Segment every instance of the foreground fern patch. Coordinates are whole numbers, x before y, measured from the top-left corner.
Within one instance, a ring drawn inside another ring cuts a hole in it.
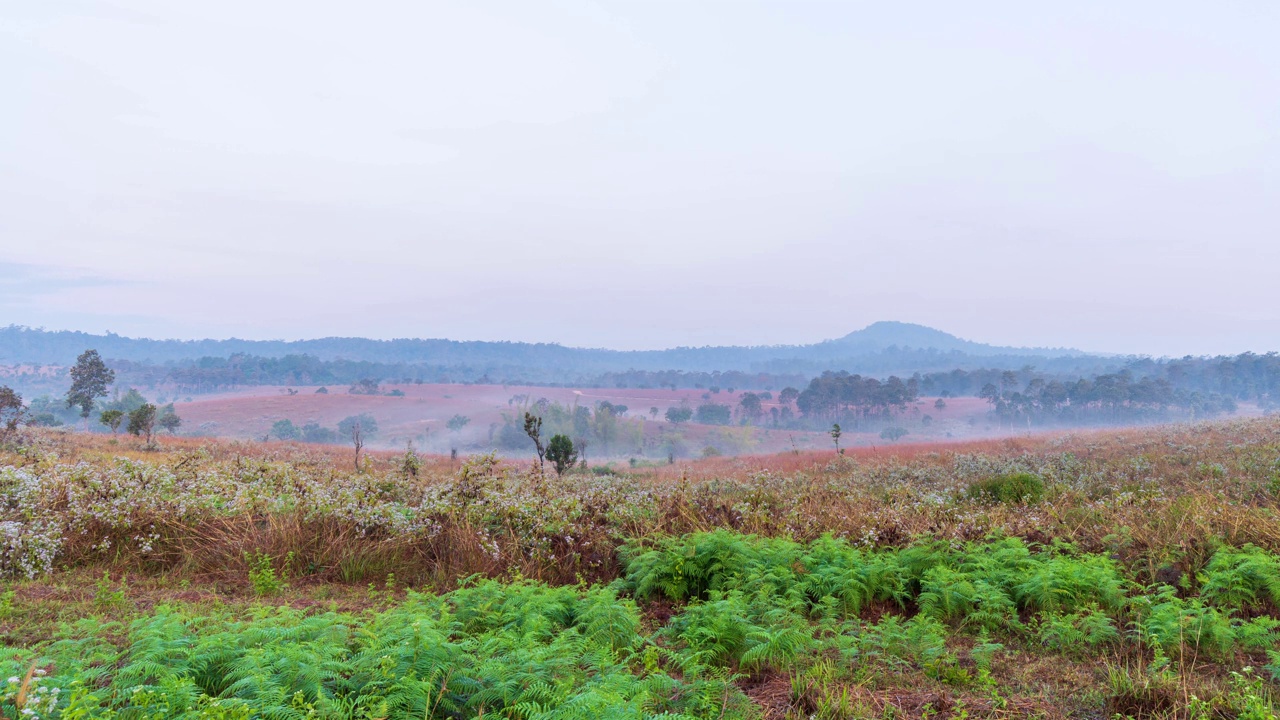
[[[385,718],[389,717],[636,718],[661,716],[714,717],[743,715],[748,703],[723,674],[688,657],[675,674],[662,669],[654,646],[642,635],[636,606],[608,589],[553,588],[531,583],[504,585],[488,581],[441,596],[412,593],[392,609],[359,616],[330,612],[311,614],[285,607],[260,607],[246,617],[189,614],[178,607],[160,607],[125,627],[88,620],[63,628],[64,637],[38,650],[4,648],[3,672],[12,678],[1,707],[10,717],[16,709],[28,718]],[[22,688],[18,687],[30,669],[37,669]]]

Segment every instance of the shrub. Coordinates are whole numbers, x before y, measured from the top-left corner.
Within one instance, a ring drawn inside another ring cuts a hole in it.
[[[970,484],[967,493],[969,497],[990,502],[1014,504],[1021,503],[1033,504],[1041,500],[1044,493],[1044,484],[1039,476],[1029,473],[1022,472],[995,476]]]
[[[293,558],[292,550],[285,557],[284,566],[278,574],[273,565],[273,559],[270,555],[263,553],[252,555],[246,552],[245,557],[246,562],[249,566],[248,576],[256,594],[261,597],[275,596],[288,587],[288,574],[287,569]]]

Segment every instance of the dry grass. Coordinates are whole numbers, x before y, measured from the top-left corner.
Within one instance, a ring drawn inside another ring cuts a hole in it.
[[[64,433],[42,434],[34,451],[0,454],[0,466],[11,465],[45,479],[47,505],[24,510],[46,514],[53,522],[76,510],[66,496],[101,493],[112,508],[67,526],[58,563],[64,567],[108,563],[147,572],[178,572],[215,578],[245,577],[244,552],[295,556],[296,572],[331,582],[363,582],[388,574],[436,584],[477,573],[492,576],[512,572],[553,582],[611,578],[618,570],[614,550],[622,540],[727,527],[744,533],[812,539],[826,532],[870,545],[902,545],[924,535],[969,541],[997,533],[1043,543],[1066,540],[1088,551],[1114,553],[1142,577],[1170,582],[1198,570],[1215,546],[1252,544],[1280,551],[1280,419],[928,445],[851,449],[843,456],[814,452],[699,460],[660,467],[621,468],[617,476],[543,477],[524,462],[487,460],[469,475],[446,457],[425,456],[417,478],[401,473],[398,453],[370,453],[364,473],[352,473],[345,448],[161,437],[157,450],[144,450],[132,439]],[[964,496],[969,483],[1006,471],[1029,471],[1044,477],[1047,496],[1035,505],[990,504]],[[219,510],[203,501],[177,513],[174,498],[154,497],[116,477],[122,457],[200,495],[227,494],[237,499]],[[149,552],[137,551],[135,537],[143,529],[158,536]],[[389,522],[410,515],[413,522]]]

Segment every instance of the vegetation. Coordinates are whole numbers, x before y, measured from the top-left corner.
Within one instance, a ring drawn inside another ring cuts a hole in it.
[[[103,361],[96,350],[90,349],[79,355],[74,366],[70,368],[71,385],[66,394],[67,407],[77,407],[88,429],[88,419],[93,410],[98,398],[107,396],[108,388],[115,380],[115,374]]]
[[[551,461],[558,476],[561,476],[576,463],[578,456],[578,451],[569,437],[558,433],[550,439],[546,453],[546,459]]]
[[[145,403],[128,414],[128,431],[135,436],[144,436],[147,446],[151,446],[158,413],[156,406],[149,403]]]
[[[338,449],[159,438],[145,454],[111,436],[33,432],[0,456],[0,677],[0,715],[48,718],[375,717],[682,717],[720,718],[1049,717],[1273,718],[1280,683],[1280,419],[957,446],[943,451],[855,449],[751,459],[717,458],[674,466],[636,464],[611,474],[574,473],[545,477],[535,469],[482,455],[461,464],[414,455],[414,472],[406,471],[405,453],[370,453],[358,474]],[[554,463],[568,436],[552,435],[546,456]]]
[[[114,409],[109,409],[102,412],[99,418],[100,423],[110,428],[113,434],[117,432],[126,418],[126,414],[122,410]]]
[[[24,418],[26,409],[23,403],[21,395],[8,386],[0,386],[0,443],[6,443],[17,431]]]
[[[338,433],[349,439],[354,448],[354,467],[358,473],[361,469],[360,458],[362,450],[367,440],[378,433],[378,426],[376,420],[370,415],[366,413],[347,417],[338,423]]]

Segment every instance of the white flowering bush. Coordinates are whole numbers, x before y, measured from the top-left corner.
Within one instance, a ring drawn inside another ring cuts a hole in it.
[[[62,540],[59,528],[54,524],[43,521],[22,522],[18,521],[0,521],[0,576],[13,576],[31,579],[52,571],[60,549]]]
[[[282,453],[247,444],[225,443],[146,458],[65,459],[43,450],[0,468],[0,576],[32,578],[57,568],[111,558],[162,570],[185,566],[208,572],[244,573],[244,553],[263,553],[278,559],[294,551],[298,572],[336,574],[351,581],[392,572],[410,578],[414,567],[433,574],[501,573],[511,569],[546,580],[617,574],[616,546],[628,538],[722,528],[764,535],[810,539],[828,533],[865,546],[904,545],[923,535],[968,542],[996,533],[1040,542],[1069,541],[1089,551],[1109,551],[1153,569],[1172,563],[1190,546],[1251,543],[1268,550],[1280,549],[1280,520],[1272,487],[1280,473],[1280,420],[1234,424],[1219,430],[1170,427],[1113,439],[1093,435],[978,452],[933,452],[906,459],[842,457],[785,472],[737,462],[724,475],[693,481],[576,474],[554,477],[486,455],[474,458],[451,476],[414,478],[393,467],[360,474],[334,470],[332,464],[303,450]],[[1044,500],[1013,505],[986,502],[967,491],[985,478],[1030,473],[1044,482]]]

